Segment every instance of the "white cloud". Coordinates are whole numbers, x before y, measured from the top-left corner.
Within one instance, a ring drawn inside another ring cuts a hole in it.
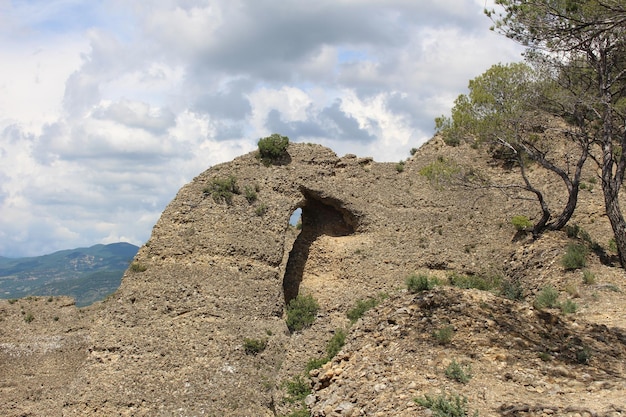
[[[297,141],[315,141],[331,147],[340,154],[376,155],[378,160],[397,161],[432,135],[433,118],[448,111],[455,97],[464,91],[468,81],[493,64],[519,59],[519,46],[488,31],[490,21],[482,15],[483,0],[424,2],[404,0],[322,0],[315,2],[259,0],[164,0],[156,2],[109,0],[90,2],[75,0],[52,0],[45,2],[0,2],[0,199],[0,255],[32,255],[70,247],[125,240],[140,244],[148,238],[152,225],[179,188],[204,169],[254,149],[259,138],[277,131]]]

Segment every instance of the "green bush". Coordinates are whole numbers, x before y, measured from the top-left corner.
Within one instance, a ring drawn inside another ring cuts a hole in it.
[[[246,186],[244,189],[244,195],[246,199],[250,204],[254,203],[257,199],[257,191],[255,187],[250,186]]]
[[[285,136],[282,136],[276,133],[275,133],[268,137],[262,138],[258,141],[259,156],[264,159],[274,160],[284,155],[289,144],[289,138]]]
[[[243,346],[246,354],[252,355],[256,355],[262,352],[266,349],[267,345],[267,340],[245,338]]]
[[[34,319],[34,318],[33,314],[29,312],[29,313],[26,314],[24,318],[25,322],[28,323],[32,322]]]
[[[311,359],[307,362],[306,368],[305,368],[307,373],[311,371],[312,370],[320,368],[330,360],[325,356],[324,357]]]
[[[459,174],[461,170],[457,164],[441,156],[435,161],[419,170],[419,174],[426,177],[430,181],[439,184],[442,182],[449,181],[455,175]]]
[[[143,272],[147,270],[147,266],[144,265],[138,262],[132,262],[129,268],[131,272],[140,273],[138,272]]]
[[[587,249],[584,245],[578,244],[570,244],[567,248],[566,252],[562,259],[562,263],[563,267],[567,270],[571,270],[580,269],[586,266]]]
[[[433,412],[433,416],[438,417],[467,417],[469,412],[467,404],[467,400],[464,396],[460,396],[456,394],[450,394],[449,396],[445,394],[441,394],[436,397],[431,397],[427,395],[423,397],[415,399],[416,403],[431,410]]]
[[[583,283],[587,285],[591,285],[595,283],[595,275],[590,270],[586,269],[584,270],[583,271]]]
[[[370,298],[363,300],[358,300],[355,307],[351,309],[347,312],[347,317],[350,319],[351,323],[354,323],[360,318],[369,310],[377,305],[379,301],[375,298]]]
[[[514,281],[510,279],[506,279],[501,281],[500,290],[501,295],[511,300],[521,300],[524,298],[522,285],[518,281]]]
[[[341,329],[338,329],[328,343],[326,347],[327,356],[329,360],[333,358],[341,349],[344,346],[346,337],[347,336],[345,331]]]
[[[215,202],[221,202],[223,201],[230,205],[234,194],[239,194],[240,192],[236,182],[236,177],[231,175],[226,178],[213,178],[210,185],[203,190],[204,194],[210,194]]]
[[[446,369],[444,374],[451,379],[464,384],[468,382],[472,378],[471,371],[471,365],[465,365],[463,366],[456,362],[454,359]]]
[[[433,336],[440,345],[445,345],[450,343],[455,332],[452,326],[446,326],[434,332],[433,331]]]
[[[403,161],[399,161],[395,166],[396,171],[399,173],[403,172],[405,167],[405,162]]]
[[[299,331],[313,324],[320,306],[315,299],[310,295],[303,296],[299,295],[290,301],[287,307],[287,317],[286,324],[291,332]]]
[[[302,376],[298,375],[291,380],[287,381],[283,384],[287,392],[286,400],[291,403],[293,403],[304,400],[311,392],[309,384]]]
[[[266,204],[260,204],[260,205],[256,207],[255,212],[256,215],[260,217],[264,215],[267,212],[268,208]]]
[[[567,299],[567,300],[559,305],[559,306],[561,310],[564,314],[569,314],[574,313],[578,310],[578,306],[576,303],[569,299]]]
[[[542,289],[537,295],[534,304],[535,308],[539,309],[548,308],[553,308],[557,306],[558,292],[555,288],[551,286],[547,286]]]
[[[410,293],[417,293],[430,290],[438,284],[438,280],[435,278],[430,278],[424,274],[415,275],[417,274],[412,274],[406,278],[406,282],[407,288]]]
[[[523,232],[527,231],[533,227],[533,223],[530,221],[528,217],[521,215],[517,215],[512,217],[511,222],[516,229],[517,230]]]
[[[448,278],[450,285],[460,288],[465,289],[475,288],[480,290],[487,291],[500,287],[502,279],[496,275],[487,276],[473,275],[465,275],[453,273],[448,276]]]

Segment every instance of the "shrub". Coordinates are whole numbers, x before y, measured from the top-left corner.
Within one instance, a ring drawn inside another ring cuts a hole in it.
[[[434,332],[433,331],[433,336],[440,345],[445,345],[450,343],[454,334],[454,330],[452,326],[446,326]]]
[[[517,281],[509,280],[511,279],[506,279],[501,282],[500,291],[503,296],[511,300],[521,300],[524,298],[522,285]]]
[[[472,378],[471,371],[471,366],[467,365],[463,366],[456,362],[454,359],[450,364],[445,370],[445,374],[448,378],[464,384],[468,382]]]
[[[285,136],[282,136],[276,133],[275,133],[267,137],[261,138],[258,142],[259,156],[264,159],[269,160],[274,160],[284,155],[288,146],[289,142],[289,138]]]
[[[441,182],[448,181],[455,175],[460,173],[460,169],[455,163],[444,158],[444,157],[439,156],[436,161],[422,168],[419,172],[420,175],[425,176],[428,180],[437,184],[440,184]]]
[[[347,334],[344,330],[338,329],[333,336],[329,341],[326,346],[326,356],[319,358],[309,360],[306,366],[306,372],[319,368],[332,359],[341,349],[344,345]]]
[[[567,248],[566,252],[562,259],[562,263],[563,267],[567,270],[573,270],[582,268],[586,266],[587,249],[584,245],[578,244],[570,244]]]
[[[137,273],[146,271],[148,267],[138,262],[132,262],[129,268],[131,272]]]
[[[405,167],[405,162],[403,161],[399,161],[395,166],[396,171],[399,173],[403,172]]]
[[[246,186],[244,189],[244,195],[246,199],[250,204],[254,203],[257,199],[257,192],[255,188],[255,187],[250,186]]]
[[[584,270],[583,271],[583,283],[587,285],[591,285],[595,283],[595,275],[590,270],[586,269]]]
[[[556,289],[550,286],[545,287],[537,294],[534,305],[536,309],[552,308],[557,306],[558,293]]]
[[[418,149],[419,148],[414,148],[416,147],[412,148],[411,148],[409,152],[411,156],[413,156],[417,153]]]
[[[267,340],[244,338],[244,349],[246,354],[252,355],[256,355],[264,351],[267,346]]]
[[[577,350],[576,355],[576,359],[578,363],[583,364],[589,364],[590,358],[591,360],[592,354],[591,349],[588,347],[583,345]]]
[[[358,300],[355,307],[347,312],[347,317],[350,319],[351,323],[354,323],[360,318],[369,310],[374,307],[378,304],[378,300],[375,298],[370,298],[363,300]]]
[[[34,319],[34,318],[33,314],[29,312],[29,313],[26,314],[24,318],[25,322],[28,323],[32,322]]]
[[[304,400],[311,392],[311,390],[308,382],[299,375],[293,379],[289,381],[285,381],[283,385],[287,391],[287,395],[286,400],[291,403],[293,403]]]
[[[268,208],[266,204],[260,204],[260,205],[256,207],[255,212],[256,215],[260,217],[264,215],[267,212]]]
[[[345,331],[341,329],[338,329],[328,343],[326,347],[327,357],[330,361],[341,349],[344,346],[346,337],[347,336]]]
[[[527,216],[519,215],[517,215],[512,217],[511,222],[516,229],[517,231],[524,232],[532,228],[533,227],[533,223],[531,222]]]
[[[489,276],[471,275],[465,275],[453,273],[448,276],[449,283],[454,286],[459,288],[468,289],[473,288],[485,291],[488,291],[493,289],[499,287],[502,280],[500,276],[494,275]]]
[[[436,397],[431,397],[427,395],[423,397],[415,399],[416,403],[431,410],[433,412],[433,416],[438,417],[464,417],[468,416],[467,400],[464,396],[460,396],[456,394],[447,395],[445,394],[441,394]]]
[[[310,326],[314,322],[319,309],[319,305],[315,299],[310,295],[303,296],[299,295],[290,301],[287,307],[287,317],[286,324],[291,332],[298,331]]]
[[[435,278],[430,278],[424,274],[415,275],[417,274],[412,274],[406,278],[406,282],[407,288],[410,293],[417,293],[430,290],[438,284],[438,280]]]
[[[231,175],[226,178],[214,178],[209,186],[204,189],[204,194],[210,194],[215,202],[219,202],[223,201],[227,203],[227,204],[231,204],[233,195],[235,194],[239,194],[239,189],[236,183],[236,177]]]
[[[569,314],[574,313],[578,310],[578,306],[576,303],[569,299],[568,298],[565,302],[561,303],[559,307],[564,314]]]
[[[564,229],[566,233],[567,237],[572,239],[577,238],[580,231],[580,227],[576,224],[572,224],[574,225],[566,225]]]

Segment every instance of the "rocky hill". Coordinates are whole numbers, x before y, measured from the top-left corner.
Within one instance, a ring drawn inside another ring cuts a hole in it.
[[[254,152],[206,170],[178,192],[126,272],[119,290],[102,303],[78,311],[64,300],[34,298],[0,303],[0,414],[10,416],[126,415],[131,416],[267,416],[283,415],[348,416],[432,415],[433,411],[413,400],[457,395],[481,415],[626,416],[624,271],[611,264],[609,225],[603,213],[600,189],[593,190],[595,173],[590,167],[574,220],[584,239],[553,231],[535,242],[511,225],[512,215],[539,216],[536,204],[492,187],[476,187],[447,180],[445,172],[487,178],[500,185],[520,181],[515,174],[494,163],[487,155],[467,145],[448,147],[435,137],[403,164],[381,163],[351,155],[339,157],[325,147],[309,144],[290,144],[287,157],[275,164],[264,164]],[[312,327],[291,334],[285,322],[285,305],[298,295],[312,295],[321,306]],[[560,260],[571,242],[595,244],[604,255],[588,254],[586,272],[565,270]],[[427,292],[408,292],[405,281],[410,274],[421,274],[441,283],[491,282],[490,292],[440,285]],[[330,363],[307,373],[307,362],[324,356],[329,340],[342,331],[347,334],[346,344]],[[535,168],[528,174],[549,190],[549,204],[557,205],[565,200],[556,179]],[[377,299],[380,303],[352,324],[346,315],[360,300]],[[546,286],[555,288],[559,301],[546,308],[532,305]],[[453,362],[472,377],[463,383],[445,373]],[[301,231],[288,224],[293,211],[302,208]],[[314,391],[301,393],[306,410],[291,388],[308,384]],[[264,348],[249,350],[249,341],[261,341]],[[507,288],[515,288],[514,301],[504,297]]]

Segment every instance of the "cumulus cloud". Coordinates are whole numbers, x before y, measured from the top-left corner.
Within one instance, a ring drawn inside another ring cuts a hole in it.
[[[259,138],[275,132],[287,135],[294,141],[319,142],[342,154],[376,155],[378,160],[396,161],[407,156],[409,149],[420,145],[433,134],[433,118],[448,111],[456,95],[464,92],[468,81],[493,64],[519,59],[520,47],[489,32],[481,0],[444,0],[432,3],[400,0],[322,0],[315,2],[260,0],[162,0],[158,2],[105,0],[93,3],[61,0],[0,3],[0,148],[0,255],[19,256],[40,254],[64,248],[125,240],[139,245],[147,240],[152,226],[180,186],[208,167],[254,149]]]

